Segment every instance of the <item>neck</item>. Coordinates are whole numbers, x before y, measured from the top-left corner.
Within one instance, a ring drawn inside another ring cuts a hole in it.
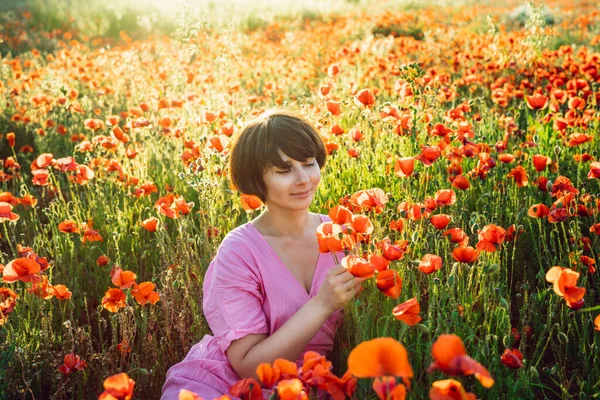
[[[299,237],[304,236],[311,227],[311,215],[307,209],[298,211],[280,210],[275,208],[271,209],[267,208],[263,213],[253,221],[254,225],[259,227],[259,229],[264,235],[282,237]]]

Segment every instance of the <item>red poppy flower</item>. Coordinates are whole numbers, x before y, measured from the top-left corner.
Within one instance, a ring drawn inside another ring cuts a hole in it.
[[[420,155],[413,158],[419,161],[426,166],[431,166],[441,155],[441,147],[437,146],[424,146]]]
[[[548,105],[548,100],[550,99],[546,96],[539,93],[535,93],[531,96],[525,96],[526,101],[527,103],[527,107],[534,110],[541,110],[545,109]]]
[[[254,210],[259,209],[263,204],[262,202],[257,196],[245,194],[241,194],[241,203],[242,207],[246,212],[250,212]]]
[[[466,351],[460,337],[452,334],[443,334],[433,343],[432,350],[434,361],[428,368],[428,372],[438,370],[450,375],[474,375],[484,387],[489,388],[494,384],[494,380],[490,375],[486,368],[476,361],[466,355]]]
[[[18,258],[8,263],[4,268],[2,272],[4,282],[14,282],[18,280],[25,282],[29,282],[36,283],[41,281],[42,279],[40,275],[38,275],[42,268],[40,264],[31,258],[26,257],[22,258]]]
[[[118,267],[114,271],[114,273],[111,280],[114,285],[120,287],[120,289],[126,289],[132,287],[135,283],[137,276],[134,272],[130,271],[125,271]]]
[[[378,289],[385,295],[394,299],[396,299],[400,296],[402,289],[402,279],[399,275],[397,271],[388,269],[386,269],[381,271],[377,274],[376,283]]]
[[[373,210],[377,213],[382,212],[389,199],[383,190],[379,188],[374,188],[372,189],[360,190],[354,193],[350,198],[350,202],[353,206],[360,207],[367,210]]]
[[[76,222],[71,220],[66,220],[60,223],[59,222],[58,228],[60,232],[67,233],[79,233],[80,231],[79,227],[78,227]]]
[[[443,190],[438,190],[435,194],[434,198],[436,203],[438,207],[441,207],[449,205],[453,205],[456,201],[456,196],[455,192],[451,189],[441,189]]]
[[[528,180],[527,173],[524,167],[520,166],[518,166],[514,168],[507,174],[507,177],[512,177],[515,181],[518,187],[528,186]]]
[[[70,353],[65,355],[63,360],[63,364],[58,368],[61,373],[65,376],[76,370],[83,370],[87,365],[85,361],[81,360],[80,356],[73,353]]]
[[[10,204],[6,202],[0,201],[0,223],[2,223],[6,221],[15,221],[19,219],[19,215],[16,214],[12,212],[13,206]]]
[[[508,367],[510,369],[518,369],[523,367],[523,356],[521,352],[516,349],[510,349],[506,348],[500,359],[501,363]]]
[[[444,214],[438,214],[430,217],[430,222],[433,224],[435,228],[440,230],[445,229],[450,222],[451,222],[452,218],[450,215]]]
[[[352,221],[353,213],[346,207],[338,205],[330,209],[328,215],[331,219],[334,224],[342,225],[351,223]]]
[[[490,252],[495,252],[502,243],[503,243],[505,234],[505,229],[494,224],[489,224],[479,231],[478,234],[479,241],[476,246],[477,250],[480,250]]]
[[[462,175],[457,175],[452,181],[452,186],[456,188],[461,190],[465,190],[469,188],[470,184],[466,177]]]
[[[339,102],[331,100],[327,100],[326,103],[327,110],[334,116],[338,116],[342,114],[342,111]]]
[[[7,287],[0,287],[0,326],[6,323],[8,319],[8,315],[14,310],[18,296],[13,290]],[[2,265],[0,263],[0,268]]]
[[[369,254],[368,259],[368,260],[378,272],[381,272],[388,269],[389,265],[391,261],[380,255],[374,254]]]
[[[377,247],[381,249],[383,257],[390,261],[402,259],[407,248],[408,242],[406,241],[398,241],[393,244],[389,238],[383,238],[380,242],[376,243]]]
[[[534,166],[534,167],[538,173],[546,169],[547,165],[551,164],[551,160],[548,156],[541,155],[537,154],[539,155],[534,155],[532,159]]]
[[[477,260],[479,254],[477,250],[470,246],[465,247],[457,247],[452,253],[453,258],[458,262],[471,263]]]
[[[420,310],[420,305],[416,298],[412,298],[396,306],[395,306],[392,313],[395,318],[405,323],[410,326],[417,324],[423,319],[419,316]]]
[[[396,160],[394,167],[394,171],[396,176],[401,177],[407,177],[411,176],[414,170],[414,157],[404,157]]]
[[[358,256],[354,255],[348,255],[343,258],[340,263],[344,268],[354,276],[360,278],[370,278],[374,276],[376,271],[373,265],[369,262]]]
[[[102,299],[101,303],[104,308],[111,312],[115,313],[120,309],[125,307],[126,303],[126,296],[124,292],[119,288],[109,288]]]
[[[278,399],[283,400],[308,400],[309,398],[307,393],[301,380],[296,378],[292,378],[294,379],[283,380],[278,383],[277,387],[277,391]]]
[[[444,236],[448,236],[451,242],[459,244],[459,246],[463,247],[467,245],[469,241],[469,237],[467,235],[462,229],[458,228],[453,228],[446,230],[443,234]]]
[[[592,162],[590,165],[590,170],[587,175],[588,179],[600,179],[600,162]]]
[[[442,268],[442,259],[440,256],[431,254],[425,254],[419,264],[418,269],[426,274],[430,274]]]
[[[548,216],[550,210],[549,209],[546,205],[539,203],[541,204],[536,204],[531,206],[528,211],[528,215],[531,217],[536,218],[542,218]]]
[[[583,133],[572,133],[574,134],[570,134],[568,140],[567,144],[570,148],[571,147],[577,146],[593,140],[593,137],[585,134]]]
[[[318,227],[316,233],[319,246],[319,250],[321,253],[336,252],[340,252],[344,250],[352,250],[355,245],[355,241],[352,235],[348,234],[340,225],[329,222],[325,222]]]
[[[370,89],[361,89],[354,97],[354,103],[359,106],[368,108],[373,106],[375,103],[375,98],[373,94]]]
[[[63,300],[67,300],[71,298],[72,296],[72,292],[70,292],[66,286],[62,284],[57,284],[59,285],[54,285],[50,287],[51,290],[54,296],[58,299]]]

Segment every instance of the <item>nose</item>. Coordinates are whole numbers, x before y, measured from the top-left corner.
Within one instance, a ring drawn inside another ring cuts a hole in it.
[[[308,182],[309,180],[308,175],[302,166],[301,167],[297,169],[296,176],[296,185],[300,186]]]

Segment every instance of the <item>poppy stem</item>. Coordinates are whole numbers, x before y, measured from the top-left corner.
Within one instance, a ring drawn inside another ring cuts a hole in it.
[[[339,265],[339,261],[335,252],[330,252],[335,263],[335,265]]]
[[[580,309],[579,312],[588,312],[593,311],[600,310],[600,305],[596,306],[583,309]]]

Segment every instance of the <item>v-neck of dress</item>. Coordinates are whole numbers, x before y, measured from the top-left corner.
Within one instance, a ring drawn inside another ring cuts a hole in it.
[[[320,252],[314,267],[313,268],[313,274],[311,280],[311,285],[308,292],[306,290],[304,286],[292,273],[285,263],[281,259],[277,253],[271,245],[257,228],[250,222],[248,223],[251,227],[261,239],[269,249],[275,258],[277,259],[281,266],[283,266],[287,273],[300,288],[303,293],[310,297],[312,293],[315,286],[315,280],[321,256]],[[321,223],[323,223],[323,220],[320,214],[318,214]]]

